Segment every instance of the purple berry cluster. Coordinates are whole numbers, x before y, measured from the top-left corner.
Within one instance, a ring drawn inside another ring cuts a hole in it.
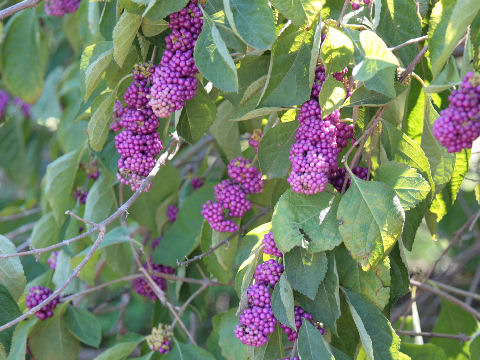
[[[204,183],[204,181],[198,177],[195,177],[191,179],[190,183],[191,187],[195,190],[197,190],[202,187],[203,187]]]
[[[87,199],[88,191],[87,190],[77,189],[76,189],[74,193],[74,198],[75,200],[80,202],[81,204],[85,204]]]
[[[363,2],[363,5],[367,5],[369,4],[371,0],[351,0],[351,5],[353,10],[358,10],[361,6]]]
[[[14,100],[14,105],[21,110],[25,117],[29,117],[31,116],[30,105],[21,100],[19,97],[15,97]]]
[[[133,283],[135,292],[142,296],[146,297],[153,301],[157,299],[157,298],[153,290],[147,281],[142,277],[134,280]],[[151,267],[153,271],[161,273],[170,274],[174,274],[175,270],[171,267],[159,264],[151,263]],[[165,279],[161,277],[154,275],[150,275],[154,281],[163,292],[167,289],[167,283]],[[148,264],[144,262],[143,267],[148,270]]]
[[[151,350],[152,351],[157,351],[162,354],[166,354],[170,352],[171,348],[171,343],[170,339],[173,335],[170,325],[159,324],[158,327],[152,329],[152,333],[147,337],[147,343]]]
[[[347,173],[345,168],[339,168],[334,172],[333,172],[331,177],[330,177],[329,181],[337,191],[341,192],[342,191],[346,176]],[[357,166],[352,171],[354,175],[363,180],[367,180],[368,176],[368,168],[365,168]],[[350,185],[350,178],[345,187],[345,191]]]
[[[278,248],[274,240],[273,234],[272,230],[266,234],[265,235],[262,241],[264,248],[264,253],[270,255],[277,257],[282,257],[283,255]]]
[[[118,133],[115,137],[115,143],[117,150],[121,157],[118,161],[119,172],[117,173],[117,177],[123,184],[131,186],[132,191],[137,190],[142,180],[148,175],[155,165],[156,157],[163,147],[157,132],[159,120],[154,113],[148,102],[151,90],[151,83],[154,71],[154,65],[148,64],[137,64],[133,71],[133,82],[126,90],[124,96],[124,100],[127,106],[123,109],[120,102],[116,102],[114,109],[114,114],[118,120],[112,123],[111,129],[117,132],[123,127],[123,131]]]
[[[81,0],[46,0],[45,7],[45,13],[48,15],[60,17],[68,13],[74,13],[78,8]]]
[[[2,118],[4,117],[6,108],[10,99],[9,95],[7,91],[0,90],[0,118]]]
[[[289,157],[292,166],[292,170],[287,180],[295,192],[310,195],[323,191],[332,173],[337,170],[337,158],[342,148],[347,145],[349,139],[353,137],[353,126],[340,121],[340,111],[336,110],[323,119],[318,99],[321,88],[325,80],[325,70],[322,65],[316,68],[315,80],[311,92],[311,99],[303,104],[298,119],[300,125],[296,132],[295,141],[290,150]]]
[[[59,252],[60,251],[55,251],[51,253],[47,260],[48,263],[50,268],[53,270],[57,269],[56,268],[56,265]]]
[[[162,241],[162,237],[161,236],[157,238],[155,238],[152,242],[152,246],[151,244],[152,250],[156,250],[155,249],[161,242]]]
[[[298,332],[301,326],[304,319],[309,322],[313,324],[313,316],[305,311],[301,306],[295,306],[294,309],[295,321],[296,331],[292,330],[291,328],[285,325],[281,324],[280,325],[286,335],[288,340],[294,342],[298,337]],[[323,336],[324,333],[324,329],[320,327],[318,329]]]
[[[249,139],[249,146],[253,147],[256,154],[257,152],[258,154],[258,147],[263,135],[261,130],[259,129],[255,129]]]
[[[471,72],[468,72],[461,84],[459,89],[452,91],[449,97],[449,104],[448,108],[441,111],[440,115],[435,122],[433,126],[433,134],[441,144],[447,148],[448,152],[452,153],[471,148],[474,140],[480,136],[480,74]]]
[[[152,85],[150,101],[149,103],[155,114],[161,118],[165,118],[169,116],[174,112],[182,109],[186,101],[194,97],[197,89],[197,80],[195,77],[198,71],[193,56],[195,43],[202,30],[203,22],[202,13],[197,0],[190,0],[187,6],[178,12],[171,14],[169,24],[172,33],[166,37],[166,49],[163,53],[160,66],[156,67],[155,72],[152,78]]]
[[[179,210],[175,205],[169,205],[166,212],[167,217],[169,221],[170,222],[172,223],[176,221]]]
[[[50,289],[42,286],[35,286],[30,288],[25,300],[26,304],[29,309],[33,308],[42,302],[50,296],[54,292]],[[35,314],[36,317],[42,320],[53,316],[53,311],[61,300],[57,297],[37,311]]]
[[[258,193],[263,190],[264,184],[260,171],[250,163],[248,159],[239,157],[232,160],[228,166],[228,171],[229,179],[224,180],[215,186],[215,203],[209,200],[203,206],[201,213],[215,231],[224,232],[234,232],[238,230],[238,227],[231,218],[238,218],[243,216],[243,214],[251,209],[251,204],[247,197],[248,194]]]
[[[0,90],[0,118],[4,118],[5,112],[7,106],[10,101],[10,96],[8,92],[3,90]],[[31,116],[30,105],[24,102],[18,97],[14,97],[13,100],[14,106],[21,110],[25,117],[29,117]]]

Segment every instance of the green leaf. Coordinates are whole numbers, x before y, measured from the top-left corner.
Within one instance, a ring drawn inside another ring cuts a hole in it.
[[[390,186],[395,192],[399,198],[404,211],[415,207],[418,203],[426,198],[430,192],[430,188],[429,184],[417,171],[417,170],[406,165],[392,161],[382,163],[375,176],[375,180],[382,182]]]
[[[276,360],[279,358],[284,358],[284,351],[282,341],[283,330],[282,330],[277,322],[276,327],[275,325],[275,330],[270,336],[268,343],[260,347],[253,348],[253,355],[252,360]]]
[[[366,81],[372,78],[383,69],[391,68],[394,70],[399,64],[397,58],[395,57],[381,38],[373,32],[369,30],[360,31],[359,40],[363,53],[362,61],[357,64],[353,70],[353,74],[356,80],[362,81]]]
[[[351,175],[351,185],[342,198],[338,207],[337,217],[340,222],[339,229],[345,244],[355,260],[359,262],[365,271],[376,266],[390,252],[401,233],[405,219],[405,214],[398,197],[392,189],[383,183],[372,181],[364,181]]]
[[[103,97],[95,100],[92,106],[92,116],[88,124],[88,137],[91,148],[96,151],[102,151],[102,150],[107,138],[113,114],[113,109],[116,96],[115,92],[103,93]]]
[[[23,293],[26,283],[23,267],[18,257],[11,257],[9,258],[0,259],[0,285],[5,286],[12,295],[14,299],[18,299]],[[16,253],[16,249],[13,243],[9,239],[2,235],[0,235],[0,254],[12,254]]]
[[[449,58],[456,46],[458,42],[464,35],[467,28],[475,17],[480,8],[480,2],[473,0],[444,0],[436,3],[430,16],[429,25],[428,39],[432,71],[434,78],[440,73],[445,63]]]
[[[260,50],[265,50],[271,47],[276,37],[273,13],[267,2],[260,0],[224,0],[223,2],[226,16],[233,30],[249,45]]]
[[[319,97],[319,102],[321,106],[322,113],[322,117],[325,117],[329,115],[343,104],[347,94],[344,85],[333,77],[332,75],[329,75],[322,86]]]
[[[83,145],[81,148],[70,152],[59,157],[48,165],[46,171],[45,190],[45,196],[52,209],[53,214],[57,223],[61,223],[64,216],[65,211],[69,209],[73,203],[73,195],[72,191],[81,156],[83,152]]]
[[[290,327],[292,329],[296,329],[295,323],[293,290],[289,282],[286,277],[285,273],[281,275],[281,276],[273,291],[271,299],[271,304],[274,316],[276,317],[279,322]]]
[[[88,66],[85,71],[85,92],[84,99],[87,100],[95,89],[99,82],[103,74],[110,63],[113,57],[113,49],[109,49],[97,57],[95,61],[91,62]]]
[[[361,340],[367,355],[370,360],[378,359],[387,360],[399,360],[399,354],[400,340],[383,314],[377,307],[369,302],[360,295],[352,292],[346,289],[342,289],[346,296],[351,313],[360,335]]]
[[[474,317],[470,314],[456,305],[452,304],[446,300],[442,299],[441,311],[436,323],[432,331],[436,333],[458,334],[471,335],[477,330],[478,326]],[[430,343],[437,345],[445,351],[448,360],[469,360],[470,358],[469,346],[468,342],[462,343],[455,339],[431,338]]]
[[[77,359],[80,345],[77,339],[68,331],[65,323],[62,319],[62,315],[67,305],[65,304],[57,307],[54,312],[54,316],[45,320],[37,322],[31,332],[28,338],[29,346],[35,359],[42,360],[54,360]]]
[[[147,19],[149,18],[143,18],[141,27],[142,29],[142,33],[147,37],[152,37],[157,35],[161,33],[169,28],[168,22],[164,20],[161,20],[153,22],[149,20]]]
[[[121,16],[114,28],[113,35],[113,57],[117,64],[121,67],[126,59],[135,38],[139,29],[140,25],[142,21],[142,17],[136,14],[124,12]]]
[[[293,288],[313,300],[318,290],[319,285],[323,281],[327,271],[327,267],[328,263],[327,258],[324,252],[313,254],[309,253],[304,247],[295,247],[284,255],[285,272]]]
[[[410,344],[403,341],[400,348],[402,352],[411,357],[411,360],[447,360],[447,357],[444,351],[439,347],[431,343],[423,344],[424,345]]]
[[[408,269],[402,258],[401,253],[400,245],[396,245],[392,251],[389,256],[390,260],[390,279],[391,277],[390,286],[390,292],[389,307],[393,306],[400,298],[409,292],[409,282],[410,278]]]
[[[174,340],[173,349],[163,358],[166,360],[215,360],[215,357],[201,347],[191,345],[187,345]]]
[[[136,340],[125,342],[121,342],[114,345],[94,358],[94,360],[109,360],[113,359],[118,360],[122,360],[126,359],[144,338],[140,337]]]
[[[341,243],[341,237],[338,231],[338,226],[333,209],[335,209],[335,197],[326,191],[318,194],[308,196],[303,194],[298,194],[288,189],[280,198],[275,208],[272,221],[275,240],[279,249],[285,253],[289,251],[296,246],[300,246],[307,242],[309,250],[316,252],[330,250]]]
[[[229,121],[234,109],[231,103],[227,101],[223,101],[217,108],[217,113],[215,121],[210,127],[209,131],[215,139],[215,141],[225,162],[227,162],[231,159],[241,154],[241,149],[239,140],[239,128],[238,123]]]
[[[238,79],[237,70],[225,44],[216,26],[210,17],[203,11],[204,22],[202,31],[197,40],[195,46],[194,55],[195,63],[199,71],[220,90],[227,92],[234,92],[238,91]]]
[[[242,344],[238,338],[232,335],[235,328],[238,323],[238,317],[235,313],[235,309],[230,309],[229,311],[215,315],[212,320],[214,330],[218,330],[219,338],[219,345],[222,351],[222,355],[227,359],[232,359],[244,360],[248,359],[247,347]]]
[[[471,338],[469,350],[470,350],[471,358],[474,359],[480,357],[480,335],[479,337],[480,332],[478,330],[472,338]],[[417,359],[412,359],[415,360]],[[439,359],[442,360],[444,359]]]
[[[213,199],[213,185],[207,184],[190,195],[180,207],[178,216],[175,222],[164,234],[163,239],[160,244],[156,247],[154,254],[154,262],[176,267],[176,262],[182,260],[197,246],[200,239],[201,230],[204,219],[201,213],[202,205],[209,199]]]
[[[19,97],[23,100],[29,103],[34,103],[41,95],[44,84],[44,77],[46,69],[46,60],[43,55],[42,47],[47,45],[41,43],[40,30],[38,24],[38,20],[34,10],[28,10],[17,13],[10,19],[5,27],[3,37],[1,44],[1,55],[2,79],[7,88],[10,93]]]
[[[373,269],[369,271],[360,271],[359,273],[361,292],[369,301],[377,306],[381,310],[383,310],[390,300],[390,288],[391,284],[390,269],[390,262],[388,257],[387,257]]]
[[[395,86],[395,76],[396,72],[394,67],[388,67],[378,71],[372,78],[365,81],[364,83],[366,88],[386,95],[393,99],[396,95]]]
[[[201,84],[199,84],[196,94],[194,98],[186,102],[185,106],[179,121],[177,128],[179,135],[192,144],[195,143],[202,138],[212,123],[214,122],[216,114],[216,109],[215,105]]]
[[[313,360],[317,359],[328,360],[335,360],[335,358],[330,350],[328,345],[321,334],[317,328],[312,325],[309,321],[304,321],[299,331],[298,344],[298,351],[299,355],[302,360]]]
[[[99,178],[93,184],[88,193],[85,206],[84,218],[95,223],[99,223],[104,219],[117,207],[112,178],[110,176],[107,172],[102,172]]]
[[[56,266],[52,280],[56,288],[62,286],[73,272],[70,267],[71,257],[64,251],[60,251],[57,257]],[[62,291],[61,295],[66,295],[74,293],[79,291],[77,278],[73,280],[67,287],[67,288]]]
[[[274,7],[288,19],[291,20],[294,25],[298,27],[309,27],[320,12],[322,5],[323,1],[319,0],[272,0],[271,2]]]
[[[22,360],[26,359],[27,339],[30,330],[32,326],[36,324],[37,320],[36,318],[30,318],[29,320],[21,322],[17,324],[13,333],[12,342],[9,354],[7,360]]]
[[[336,323],[337,327],[337,334],[332,334],[332,339],[331,341],[332,345],[339,349],[347,355],[354,359],[356,358],[357,350],[359,347],[360,342],[359,333],[356,328],[356,326],[348,306],[345,296],[341,293],[340,302],[340,314],[341,314]],[[339,263],[338,271],[342,270],[341,269],[341,264]],[[357,270],[359,265],[356,265]]]
[[[0,283],[0,325],[3,325],[13,320],[22,314],[15,300],[12,296],[7,287]],[[14,327],[11,327],[6,330],[0,333],[0,347],[3,346],[7,353],[10,348],[12,342],[12,338],[14,331]]]
[[[349,65],[353,57],[354,49],[351,39],[341,31],[333,27],[327,27],[327,35],[321,46],[320,55],[325,67],[326,73],[329,74],[339,72]]]
[[[267,83],[263,91],[262,99],[259,104],[263,107],[291,106],[300,104],[310,98],[311,86],[314,77],[316,61],[318,56],[320,36],[319,26],[313,27],[307,31],[303,28],[299,29],[291,25],[282,32],[273,45],[270,65]]]
[[[116,245],[125,243],[130,242],[137,242],[130,237],[130,231],[128,228],[121,226],[114,228],[107,232],[104,238],[98,247],[98,249],[102,249],[108,247],[112,245]],[[75,255],[73,259],[75,264],[80,262],[81,258],[87,254],[91,248],[91,245]]]
[[[420,37],[422,35],[421,20],[417,14],[417,10],[414,2],[409,0],[381,0],[381,10],[378,25],[376,29],[377,34],[391,47],[401,44],[411,39]],[[397,50],[396,52],[402,61],[405,67],[412,61],[418,52],[418,45],[412,44]]]
[[[315,321],[320,321],[330,328],[335,333],[337,333],[337,320],[340,316],[339,277],[338,279],[337,268],[335,258],[333,255],[328,255],[328,269],[324,279],[320,284],[315,297],[313,301],[305,297],[297,297],[297,300],[306,311],[312,314]]]
[[[232,268],[232,264],[237,248],[237,238],[235,237],[230,244],[229,248],[223,247],[215,251],[216,256],[208,256],[203,258],[203,260],[211,274],[221,282],[228,283],[231,279],[233,275]],[[201,239],[201,245],[202,251],[207,251],[214,245],[212,239],[214,237],[218,238],[230,236],[230,233],[219,233],[212,230],[208,222],[204,221],[202,226]],[[216,242],[218,245],[218,240]]]
[[[373,90],[369,90],[366,86],[359,86],[345,102],[343,107],[362,106],[370,106],[375,107],[386,104],[392,100],[391,97],[378,92]],[[396,82],[394,86],[396,92],[395,97],[399,96],[407,87],[397,82]]]
[[[59,227],[52,212],[47,213],[42,215],[42,216],[36,223],[33,229],[32,234],[31,246],[35,249],[42,248],[56,243],[58,239],[58,235]],[[45,260],[48,258],[49,254],[40,255],[40,259]]]
[[[172,13],[179,11],[187,5],[188,0],[148,0],[148,6],[143,15],[143,17],[147,17],[151,21],[155,22],[160,20],[164,18]]]
[[[452,56],[450,60],[442,71],[425,89],[425,93],[435,93],[443,91],[448,89],[454,86],[460,85],[462,80],[459,73],[456,65],[455,58]]]
[[[102,335],[100,323],[94,315],[85,309],[81,308],[76,308],[72,306],[68,306],[65,316],[65,322],[68,329],[75,337],[85,344],[97,348],[100,344]]]
[[[291,121],[293,122],[280,123],[265,133],[259,145],[258,156],[260,167],[262,174],[266,175],[268,179],[277,178],[284,178],[287,174],[290,168],[290,166],[288,158],[290,149],[295,139],[295,133],[298,126],[298,122]]]

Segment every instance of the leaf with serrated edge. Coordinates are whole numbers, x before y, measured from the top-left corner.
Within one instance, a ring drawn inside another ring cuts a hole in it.
[[[275,287],[271,296],[271,304],[274,316],[276,317],[279,322],[290,327],[292,329],[296,329],[295,323],[293,290],[289,282],[286,277],[286,273],[283,273],[280,278]]]
[[[272,0],[271,2],[275,8],[279,10],[284,16],[292,21],[292,23],[298,27],[306,27],[310,26],[312,22],[315,18],[322,8],[323,1],[319,0]]]
[[[10,258],[0,259],[0,284],[4,285],[16,300],[23,294],[26,283],[23,267],[18,257],[12,257]],[[9,239],[2,235],[0,235],[0,254],[12,254],[16,252],[16,249],[14,245]]]
[[[123,64],[129,52],[137,33],[142,21],[142,17],[138,15],[126,12],[124,12],[121,16],[114,28],[113,35],[113,57],[118,65],[121,67]]]
[[[313,360],[317,359],[328,360],[336,360],[332,353],[327,343],[324,339],[319,330],[308,321],[303,321],[302,325],[299,331],[298,342],[298,350],[301,360]]]
[[[333,27],[328,27],[327,31],[327,35],[325,39],[322,43],[320,54],[325,66],[326,73],[330,74],[341,71],[348,66],[353,57],[354,48],[351,39],[341,31]]]

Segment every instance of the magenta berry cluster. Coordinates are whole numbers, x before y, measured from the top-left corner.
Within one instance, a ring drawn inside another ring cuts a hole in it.
[[[0,90],[0,118],[2,118],[4,117],[6,108],[10,99],[9,95],[7,91]]]
[[[251,209],[251,204],[247,197],[248,194],[258,193],[263,190],[264,184],[260,171],[250,163],[248,159],[239,157],[232,160],[228,166],[228,171],[229,179],[224,180],[215,186],[215,202],[208,200],[203,206],[201,213],[208,222],[213,230],[221,232],[234,232],[238,230],[238,225],[230,218],[238,218],[243,216],[243,214]]]
[[[46,0],[45,7],[45,13],[48,15],[60,17],[68,13],[74,13],[78,8],[81,0]]]
[[[148,282],[142,277],[133,280],[135,292],[142,296],[146,297],[153,301],[157,299],[155,293]],[[174,274],[175,270],[174,268],[160,264],[151,263],[151,267],[153,271],[161,273],[170,274]],[[167,283],[165,279],[161,277],[155,275],[151,275],[151,277],[161,290],[164,291],[167,289]],[[148,270],[149,268],[147,263],[143,263],[143,267]]]
[[[161,63],[155,70],[152,80],[152,87],[149,103],[155,114],[162,119],[170,116],[174,112],[182,109],[186,102],[194,97],[197,89],[197,80],[195,76],[198,72],[193,56],[195,43],[202,30],[203,22],[202,13],[197,0],[190,0],[187,6],[181,10],[170,15],[169,27],[173,31],[166,38],[166,49],[162,56]]]
[[[261,284],[268,285],[272,288],[274,288],[284,270],[284,266],[279,263],[274,259],[270,259],[263,263],[258,265],[255,270],[254,274],[254,278],[257,284]]]
[[[339,168],[334,172],[333,172],[329,180],[329,181],[337,191],[341,192],[343,188],[347,173],[345,168]],[[363,180],[367,180],[368,176],[368,168],[365,168],[357,166],[352,171],[354,175]],[[350,178],[345,187],[345,191],[350,185]]]
[[[258,147],[261,140],[263,136],[262,131],[259,129],[255,129],[249,139],[249,146],[253,147],[256,154],[257,152],[258,154]]]
[[[152,242],[152,246],[151,244],[152,250],[156,250],[155,249],[161,242],[162,241],[162,237],[161,236],[157,238],[155,238]]]
[[[193,177],[190,182],[191,187],[195,190],[197,190],[202,187],[203,187],[204,183],[203,180],[198,177]]]
[[[311,93],[311,99],[303,104],[298,119],[300,123],[295,135],[295,141],[290,150],[289,157],[292,167],[288,180],[294,192],[310,195],[323,191],[332,173],[337,170],[337,158],[343,147],[347,145],[349,139],[353,137],[353,126],[340,121],[340,113],[337,109],[323,119],[318,99],[321,88],[325,80],[325,69],[323,65],[316,68],[315,78]]]
[[[60,251],[55,251],[51,253],[47,260],[48,263],[50,268],[53,270],[57,269],[56,268],[56,265],[59,252]]]
[[[29,289],[29,292],[25,299],[26,306],[30,309],[34,308],[36,306],[48,298],[53,292],[51,289],[41,286],[34,286]],[[40,319],[43,320],[53,316],[53,312],[60,301],[58,296],[51,301],[36,312],[35,311],[35,316]]]
[[[74,198],[75,200],[80,202],[81,204],[85,204],[87,199],[88,191],[87,190],[77,189],[76,189],[74,193]]]
[[[369,4],[371,0],[351,0],[351,5],[353,10],[357,10],[361,7],[362,3],[363,5],[367,5]]]
[[[151,84],[154,71],[154,65],[148,64],[138,64],[134,67],[133,74],[133,82],[126,90],[123,98],[127,106],[123,109],[120,102],[116,102],[114,109],[114,114],[118,121],[114,121],[111,126],[111,129],[117,132],[123,127],[123,131],[118,133],[115,137],[115,144],[118,152],[121,156],[118,162],[118,169],[117,178],[126,185],[130,185],[132,191],[137,190],[140,185],[142,180],[148,175],[155,165],[156,157],[163,147],[157,132],[159,120],[153,111],[148,102],[152,87]]]
[[[4,117],[7,106],[10,101],[10,96],[8,92],[3,90],[0,90],[0,118]],[[31,116],[30,105],[21,100],[19,97],[15,97],[14,96],[13,101],[14,106],[21,110],[25,117],[29,117]]]
[[[176,221],[179,210],[175,205],[169,205],[166,212],[167,217],[169,221],[170,222],[172,223]]]
[[[270,255],[277,257],[282,257],[283,255],[278,248],[274,240],[273,234],[272,230],[266,234],[265,235],[262,241],[264,248],[264,253]]]
[[[19,97],[15,97],[13,101],[14,101],[14,105],[21,110],[25,117],[29,117],[31,116],[30,105],[21,100]]]
[[[472,72],[468,72],[458,89],[452,91],[449,97],[449,104],[448,108],[441,111],[440,115],[434,123],[433,128],[433,134],[442,145],[451,153],[460,151],[463,149],[470,149],[474,140],[480,136],[480,74]]]
[[[294,309],[295,320],[296,332],[289,327],[285,325],[281,324],[280,325],[286,335],[288,340],[294,342],[298,337],[298,332],[303,322],[303,318],[311,323],[314,324],[312,315],[306,312],[303,308],[299,306],[295,306]],[[324,329],[320,327],[318,328],[322,336],[324,333]]]

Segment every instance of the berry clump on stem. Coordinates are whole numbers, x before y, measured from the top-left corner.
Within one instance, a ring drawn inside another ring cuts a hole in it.
[[[175,205],[169,205],[167,209],[167,210],[166,214],[169,221],[170,222],[172,223],[176,221],[179,210]]]
[[[142,296],[146,297],[153,301],[157,299],[155,293],[148,282],[142,277],[134,280],[133,283],[135,292]],[[170,274],[174,274],[175,270],[171,267],[159,264],[151,263],[151,267],[153,271],[161,273]],[[165,279],[161,277],[157,276],[153,274],[151,277],[161,290],[164,291],[167,289],[167,283]],[[148,270],[149,268],[147,263],[143,263],[143,267]]]
[[[154,327],[151,334],[147,338],[147,343],[151,350],[152,351],[157,351],[162,354],[166,354],[170,352],[171,348],[171,342],[170,340],[173,335],[173,333],[170,326],[163,324],[159,324],[156,328]]]
[[[45,7],[45,13],[52,16],[61,17],[68,13],[73,13],[78,10],[79,5],[81,0],[46,0]]]
[[[51,269],[54,270],[56,269],[56,265],[59,252],[60,251],[55,251],[51,253],[47,260],[48,263]]]
[[[283,255],[278,248],[274,240],[273,234],[272,230],[266,234],[265,235],[262,241],[262,242],[264,246],[264,253],[270,255],[278,257],[282,257]]]
[[[28,308],[31,309],[33,308],[49,297],[53,292],[51,289],[41,286],[34,286],[29,289],[29,293],[26,297],[25,302]],[[35,312],[35,316],[41,320],[44,320],[48,318],[53,316],[53,312],[57,305],[60,301],[59,297],[55,297],[52,301],[45,305],[39,310]]]

